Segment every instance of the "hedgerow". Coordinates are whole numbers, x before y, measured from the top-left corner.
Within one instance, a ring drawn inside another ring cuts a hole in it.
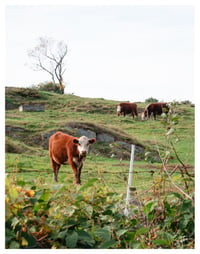
[[[56,184],[41,186],[21,180],[14,182],[7,178],[6,183],[6,248],[109,248],[194,248],[194,207],[192,201],[183,199],[178,193],[172,193],[173,199],[168,202],[167,197],[161,207],[156,200],[145,200],[143,207],[138,207],[133,205],[129,206],[129,218],[124,215],[125,202],[122,194],[117,194],[111,191],[96,179],[91,179],[76,191],[72,192],[69,187],[62,184]]]

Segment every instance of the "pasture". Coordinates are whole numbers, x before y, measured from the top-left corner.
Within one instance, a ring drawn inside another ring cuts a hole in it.
[[[171,120],[160,117],[156,120],[141,121],[140,117],[133,120],[131,116],[117,117],[116,107],[119,102],[102,99],[83,98],[72,95],[59,95],[46,92],[30,91],[23,92],[19,89],[6,89],[6,101],[18,106],[22,103],[36,103],[41,102],[45,104],[45,112],[19,112],[18,108],[6,111],[6,146],[5,165],[8,181],[6,190],[7,198],[7,225],[6,248],[137,248],[194,248],[194,210],[192,210],[194,193],[194,135],[194,108],[187,104],[175,105],[176,116],[172,116]],[[73,172],[69,165],[61,167],[58,176],[58,185],[52,182],[53,177],[45,138],[48,133],[59,130],[72,134],[77,131],[77,126],[81,126],[85,129],[89,127],[92,131],[109,133],[117,142],[119,137],[122,142],[134,143],[143,148],[137,155],[134,162],[133,187],[130,219],[124,218],[122,209],[125,205],[129,167],[129,156],[130,152],[127,148],[123,150],[113,142],[97,142],[93,146],[82,171],[82,187],[75,186]],[[34,222],[33,218],[40,216],[39,210],[47,215],[45,223]],[[26,223],[35,228],[30,232],[22,230]],[[137,103],[139,114],[144,108],[146,103]],[[34,196],[26,195],[28,189],[34,191]],[[81,211],[86,209],[86,218],[81,215]],[[56,232],[57,238],[53,240],[51,235]],[[80,217],[81,222],[71,222]],[[65,211],[65,208],[69,213],[67,221]],[[38,204],[43,204],[43,208],[37,208]],[[58,197],[63,200],[62,204],[58,202]],[[29,218],[27,214],[28,210],[32,214]],[[24,191],[18,193],[19,187]],[[60,210],[56,216],[56,208]],[[18,231],[21,237],[16,237]],[[177,187],[181,187],[182,193]],[[60,223],[65,216],[64,222]],[[43,229],[43,234],[39,231]]]

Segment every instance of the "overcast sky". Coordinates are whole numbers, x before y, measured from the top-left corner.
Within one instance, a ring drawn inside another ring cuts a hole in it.
[[[50,80],[50,76],[44,72],[33,72],[26,64],[31,62],[26,52],[37,44],[37,38],[46,36],[59,40],[64,40],[68,46],[68,53],[66,57],[67,70],[64,75],[64,79],[67,85],[65,92],[86,97],[96,97],[116,100],[143,101],[147,98],[152,97],[165,101],[180,100],[194,100],[194,10],[192,6],[128,6],[124,5],[118,6],[27,6],[6,6],[6,86],[29,86]]]

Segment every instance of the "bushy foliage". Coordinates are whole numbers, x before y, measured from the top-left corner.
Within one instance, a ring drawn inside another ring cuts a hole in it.
[[[186,104],[191,105],[192,103],[192,102],[188,100],[183,100],[185,101],[181,101],[181,104],[185,104],[188,105]]]
[[[47,82],[45,83],[41,83],[36,87],[41,91],[46,91],[56,93],[61,94],[64,92],[59,88],[61,87],[57,84],[52,83],[54,82]]]
[[[62,184],[57,184],[38,186],[34,180],[32,183],[21,180],[14,182],[6,178],[6,248],[50,248],[54,249],[61,248],[100,248],[104,249],[113,248],[192,248],[194,239],[194,209],[192,201],[183,199],[180,195],[176,193],[172,194],[174,198],[172,203],[165,199],[163,206],[160,206],[158,201],[146,200],[143,207],[129,206],[129,218],[124,215],[125,202],[122,194],[116,194],[103,185],[98,182],[98,179],[91,179],[74,192]]]
[[[159,101],[155,98],[152,97],[145,99],[145,103],[157,103]]]

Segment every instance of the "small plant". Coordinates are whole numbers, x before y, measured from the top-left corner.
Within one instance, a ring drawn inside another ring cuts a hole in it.
[[[145,103],[157,103],[159,101],[155,98],[151,97],[149,99],[148,97],[145,101]]]
[[[46,91],[55,93],[62,94],[63,92],[63,90],[61,90],[59,84],[55,84],[52,82],[47,82],[45,83],[41,83],[36,87],[41,91]]]

